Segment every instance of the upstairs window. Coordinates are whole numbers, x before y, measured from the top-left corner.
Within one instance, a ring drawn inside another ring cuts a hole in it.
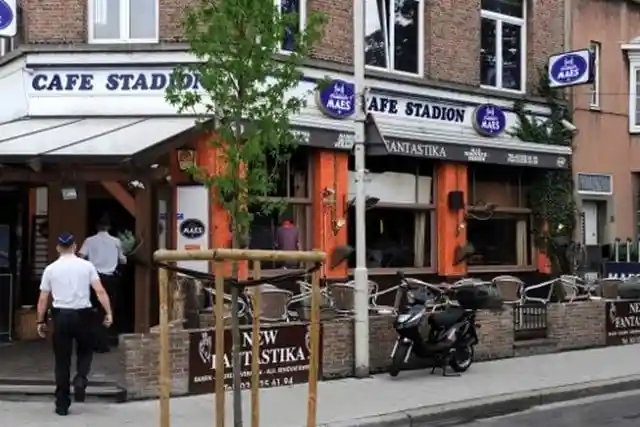
[[[393,72],[407,73],[413,75],[421,75],[423,71],[423,60],[424,46],[423,42],[424,22],[424,0],[365,0],[365,61],[368,66]]]
[[[15,43],[16,45],[14,38],[2,37],[0,37],[0,57],[4,56],[12,51],[16,48]]]
[[[629,107],[630,107],[629,116],[629,132],[635,134],[640,133],[640,62],[636,62],[630,61],[630,86],[629,90],[630,94]]]
[[[293,13],[297,15],[297,24],[288,28],[285,32],[284,38],[281,45],[281,51],[284,53],[293,51],[295,48],[295,37],[304,27],[306,20],[306,0],[275,0],[276,7],[278,8],[282,14],[286,14]]]
[[[524,0],[481,0],[481,52],[480,57],[481,79],[481,86],[516,92],[525,92],[526,70],[526,10]]]
[[[90,43],[157,43],[159,38],[158,0],[88,0],[88,37]]]
[[[589,89],[590,95],[590,109],[600,109],[600,66],[601,46],[600,42],[592,41],[590,45],[590,49],[592,53],[594,60],[594,79],[593,83]]]

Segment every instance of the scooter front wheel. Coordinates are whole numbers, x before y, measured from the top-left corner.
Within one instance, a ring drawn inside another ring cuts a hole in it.
[[[402,368],[404,364],[407,357],[407,354],[409,350],[409,346],[405,344],[398,344],[392,356],[391,364],[389,368],[389,372],[390,376],[394,377],[398,376],[398,375]]]
[[[450,358],[449,365],[454,371],[459,373],[467,371],[471,366],[473,362],[474,358],[474,347],[471,345],[468,345],[455,349]]]

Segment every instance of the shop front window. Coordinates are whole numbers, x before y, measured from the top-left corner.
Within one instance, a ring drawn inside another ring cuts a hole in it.
[[[371,209],[366,212],[366,257],[367,267],[371,269],[387,269],[394,271],[401,269],[430,269],[434,265],[432,256],[434,215],[432,200],[432,177],[433,165],[428,162],[404,158],[377,157],[368,159],[367,164],[369,171],[366,184],[367,196],[378,199],[378,203]],[[355,247],[355,213],[353,209],[348,214],[348,244]],[[354,196],[355,189],[353,172],[350,172],[350,181],[349,189],[350,197]],[[349,262],[349,268],[355,267],[355,255]]]
[[[517,269],[531,267],[533,263],[533,255],[531,223],[531,211],[528,207],[527,199],[530,183],[535,177],[536,171],[524,168],[508,167],[490,167],[486,165],[472,165],[469,169],[469,205],[466,224],[468,242],[474,246],[475,251],[467,261],[471,273],[476,269],[488,269],[499,266],[503,269],[513,268]]]
[[[249,210],[253,217],[250,232],[249,249],[279,250],[311,250],[311,202],[309,187],[309,176],[310,172],[309,151],[302,148],[292,153],[287,161],[281,163],[275,167],[274,162],[269,162],[267,168],[274,171],[272,178],[274,182],[273,190],[269,197],[265,197],[261,202],[254,203]],[[263,264],[264,269],[294,268],[298,267],[297,263],[290,265],[272,262]]]

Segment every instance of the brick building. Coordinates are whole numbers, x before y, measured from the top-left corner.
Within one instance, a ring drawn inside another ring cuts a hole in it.
[[[513,103],[524,98],[526,115],[544,119],[550,115],[549,105],[535,95],[538,73],[551,53],[565,50],[565,6],[562,0],[462,0],[458,2],[414,0],[366,0],[367,106],[386,142],[368,147],[369,194],[381,200],[367,215],[369,274],[381,278],[402,268],[410,273],[453,277],[468,274],[527,273],[541,269],[531,236],[527,189],[537,170],[567,168],[571,150],[567,147],[525,142],[511,136],[508,130],[518,122]],[[73,231],[80,240],[91,231],[97,213],[108,209],[126,227],[145,237],[147,253],[157,247],[218,247],[228,244],[228,220],[203,187],[192,185],[179,169],[178,155],[193,158],[203,167],[215,169],[215,154],[193,130],[193,118],[178,116],[164,100],[164,88],[173,65],[192,60],[181,40],[179,22],[184,0],[20,0],[17,37],[3,40],[0,61],[0,94],[13,102],[0,105],[0,163],[7,164],[0,181],[11,186],[0,199],[15,201],[16,212],[3,211],[11,238],[2,251],[30,254],[11,258],[5,267],[12,276],[13,298],[0,301],[0,334],[12,332],[13,308],[34,303],[39,268],[55,253],[45,236],[64,229]],[[352,189],[352,124],[347,113],[339,117],[323,99],[352,98],[352,1],[283,0],[284,10],[299,10],[301,18],[315,10],[328,15],[324,38],[316,47],[296,93],[315,89],[315,80],[328,76],[333,80],[330,92],[318,97],[310,95],[306,110],[292,121],[309,142],[288,164],[285,174],[294,177],[275,197],[287,199],[301,234],[302,247],[328,249],[353,239],[350,220],[345,227],[333,227],[346,208]],[[155,300],[149,268],[136,266],[136,288],[128,298],[126,311],[135,313],[130,329],[143,332],[153,323],[148,304]],[[269,236],[279,219],[266,217],[255,222],[253,235],[268,235],[253,247],[271,247]],[[492,218],[465,217],[455,199],[460,198],[472,207],[495,206]],[[180,233],[182,220],[197,219],[206,231],[203,235],[186,237]],[[476,253],[466,262],[455,262],[455,251],[468,240],[475,245]],[[153,191],[129,191],[126,182],[143,179]],[[346,267],[328,272],[329,278],[344,278],[350,274]],[[327,188],[335,191],[335,200],[329,207],[323,197]],[[187,266],[207,270],[204,262]],[[48,223],[46,234],[37,224]]]
[[[583,227],[583,241],[589,246],[608,244],[619,238],[624,241],[628,238],[636,239],[638,235],[638,204],[640,163],[637,157],[640,153],[635,145],[639,140],[637,95],[640,61],[640,4],[632,1],[615,1],[607,2],[586,1],[578,3],[572,14],[571,44],[575,50],[591,47],[596,57],[596,74],[594,85],[574,88],[573,93],[574,121],[579,130],[574,140],[574,170],[576,177],[578,200],[581,206]]]

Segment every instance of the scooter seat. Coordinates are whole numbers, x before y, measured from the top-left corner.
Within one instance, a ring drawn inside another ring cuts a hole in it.
[[[429,323],[436,327],[445,328],[451,327],[462,319],[465,313],[464,309],[460,307],[450,307],[445,310],[441,312],[432,314],[429,318]]]

